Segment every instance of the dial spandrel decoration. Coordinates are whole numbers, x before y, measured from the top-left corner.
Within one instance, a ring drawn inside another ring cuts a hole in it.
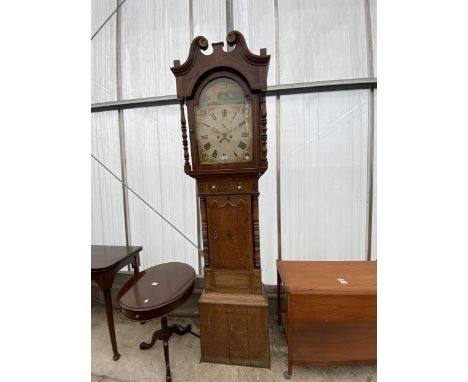
[[[198,105],[195,109],[195,114],[199,159],[201,164],[239,163],[252,161],[252,120],[250,104],[239,84],[229,78],[218,78],[209,82],[201,92]]]

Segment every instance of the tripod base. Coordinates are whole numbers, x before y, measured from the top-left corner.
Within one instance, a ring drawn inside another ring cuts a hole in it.
[[[161,329],[157,330],[154,332],[150,343],[144,342],[140,343],[140,350],[147,350],[153,347],[153,346],[158,339],[163,341],[164,354],[165,358],[166,368],[166,381],[172,381],[171,376],[170,366],[169,359],[169,345],[168,343],[169,339],[174,333],[178,335],[184,335],[190,333],[197,337],[201,337],[199,335],[191,331],[191,324],[181,328],[176,325],[172,325],[168,326],[167,322],[167,318],[166,316],[161,319]]]

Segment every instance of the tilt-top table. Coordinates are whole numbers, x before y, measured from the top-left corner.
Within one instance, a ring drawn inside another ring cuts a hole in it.
[[[134,274],[138,274],[140,265],[139,252],[143,250],[141,246],[115,246],[91,245],[91,279],[95,281],[103,293],[105,301],[107,320],[113,352],[113,358],[116,362],[120,357],[117,347],[112,309],[111,290],[115,274],[124,267],[131,264],[134,269]]]
[[[158,339],[163,341],[164,352],[166,367],[166,381],[172,381],[169,359],[169,339],[173,334],[182,335],[189,333],[199,337],[199,335],[191,331],[191,325],[182,327],[167,324],[167,315],[188,300],[193,292],[196,278],[196,273],[190,265],[178,262],[171,262],[153,266],[139,273],[128,280],[118,293],[118,298],[122,315],[129,319],[141,322],[161,318],[161,329],[155,331],[150,342],[144,342],[140,343],[140,349],[145,350],[150,349]]]

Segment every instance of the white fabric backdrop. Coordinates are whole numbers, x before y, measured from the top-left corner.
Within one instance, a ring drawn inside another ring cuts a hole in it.
[[[115,100],[117,96],[116,87],[116,17],[114,15],[94,38],[91,42],[91,102],[95,103]],[[92,26],[91,30],[93,35],[116,7],[116,2],[111,0],[104,1],[92,1]]]
[[[196,201],[195,181],[184,173],[183,168],[184,163],[180,128],[179,109],[177,105],[127,110],[124,114],[127,167],[127,180],[130,187],[146,201],[196,244],[197,240]],[[130,225],[131,239],[132,243],[142,245],[144,249],[141,256],[141,264],[143,269],[162,262],[181,261],[189,264],[198,270],[198,250],[133,195],[129,195]]]
[[[121,7],[122,13],[122,98],[126,99],[161,96],[176,93],[176,89],[174,77],[169,68],[173,65],[173,59],[185,60],[188,54],[188,47],[191,41],[189,26],[189,2],[185,0],[139,0],[135,1],[128,1]]]
[[[276,84],[276,68],[275,45],[275,39],[274,4],[273,0],[258,0],[256,1],[246,0],[233,1],[233,26],[235,30],[241,31],[245,38],[249,48],[253,53],[258,54],[261,48],[267,48],[267,53],[271,56],[267,81],[268,85],[272,85]]]
[[[91,157],[91,223],[92,221],[91,240],[92,244],[115,245],[125,245],[124,211],[123,206],[122,186],[113,176],[93,159]],[[113,172],[120,178],[121,174],[119,139],[117,112],[111,110],[110,112],[94,113],[91,117],[91,153],[102,162]]]
[[[321,260],[363,260],[367,257],[365,252],[366,238],[367,158],[368,90],[357,90],[285,96],[281,98],[281,206],[282,228],[282,259]]]
[[[364,7],[363,1],[349,0],[279,0],[278,8],[279,22],[280,83],[292,83],[350,78],[360,78],[367,77],[367,58]]]
[[[278,255],[276,151],[277,138],[280,143],[282,254],[284,259],[309,259],[350,260],[365,259],[366,233],[367,174],[368,90],[357,90],[280,96],[279,121],[280,136],[276,137],[276,97],[267,97],[268,121],[268,153],[269,169],[260,180],[260,233],[263,282],[270,285],[276,282],[276,259]],[[257,54],[264,46],[271,56],[268,84],[275,85],[278,64],[281,84],[338,79],[367,77],[367,61],[364,0],[278,0],[279,24],[279,63],[276,62],[274,0],[233,0],[233,27],[244,34],[250,49]],[[189,2],[184,0],[141,0],[127,2],[121,7],[122,65],[122,99],[175,95],[175,80],[169,68],[175,58],[185,62],[191,38],[203,34],[211,43],[225,40],[227,29],[225,1],[193,0],[193,20],[190,24]],[[123,119],[125,134],[128,184],[193,241],[197,242],[195,182],[183,173],[183,158],[178,105],[124,110]],[[184,261],[198,269],[198,254],[196,249],[139,200],[129,192],[130,233],[131,243],[143,245],[142,269],[162,261]],[[93,160],[92,167],[92,242],[102,244],[125,244],[122,186]],[[116,100],[116,19],[115,14],[92,41],[92,103]],[[100,112],[92,115],[92,152],[117,174],[121,176],[117,112]],[[92,5],[92,34],[117,6],[115,0],[93,0]],[[372,258],[376,258],[376,177],[374,173],[374,198]],[[370,0],[375,69],[376,45],[375,0]]]

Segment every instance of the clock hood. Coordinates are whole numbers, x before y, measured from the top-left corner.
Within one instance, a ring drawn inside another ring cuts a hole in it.
[[[201,36],[194,38],[191,44],[187,60],[181,65],[179,60],[174,60],[174,66],[170,69],[176,78],[177,90],[177,97],[192,97],[198,81],[214,71],[221,70],[228,70],[240,74],[244,77],[250,88],[254,91],[264,91],[267,87],[267,77],[270,55],[266,55],[266,49],[260,49],[260,55],[255,54],[249,50],[242,34],[237,31],[232,31],[227,34],[226,40],[229,46],[234,46],[233,50],[229,52],[223,50],[224,42],[212,43],[213,51],[210,56],[201,52],[208,48],[208,41],[205,37]]]

